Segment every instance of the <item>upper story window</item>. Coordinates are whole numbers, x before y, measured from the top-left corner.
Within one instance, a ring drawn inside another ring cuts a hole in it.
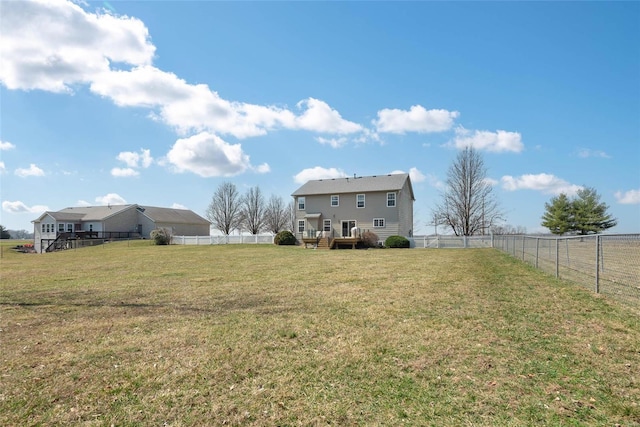
[[[339,205],[339,195],[331,195],[331,206],[334,207],[338,207]]]
[[[298,210],[305,210],[305,197],[298,197]]]
[[[357,194],[356,199],[357,200],[356,203],[357,208],[364,208],[365,206],[365,194]]]
[[[45,225],[43,222],[41,225],[41,232],[44,233],[45,231]]]
[[[387,193],[387,207],[395,207],[396,205],[396,193]]]

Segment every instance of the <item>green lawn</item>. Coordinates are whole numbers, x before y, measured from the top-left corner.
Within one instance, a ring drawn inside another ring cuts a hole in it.
[[[181,426],[204,425],[388,425],[496,425],[501,426],[558,425],[640,426],[640,315],[628,307],[549,277],[497,251],[489,249],[443,250],[345,250],[321,251],[266,245],[186,246],[153,246],[142,240],[42,255],[16,254],[4,248],[0,262],[1,293],[0,298],[0,425],[130,425]]]

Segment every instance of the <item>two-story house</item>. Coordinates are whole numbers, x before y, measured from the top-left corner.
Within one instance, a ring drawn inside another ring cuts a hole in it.
[[[415,200],[410,178],[408,174],[390,174],[384,175],[313,180],[307,182],[293,193],[296,217],[294,233],[299,240],[307,242],[318,237],[354,242],[358,240],[362,231],[369,230],[377,234],[381,243],[390,235],[413,236],[413,204]]]

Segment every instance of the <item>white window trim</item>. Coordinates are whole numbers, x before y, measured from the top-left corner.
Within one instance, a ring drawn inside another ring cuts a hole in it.
[[[298,196],[297,205],[297,209],[300,210],[305,210],[306,206],[306,198],[303,196],[299,197]]]
[[[323,222],[323,231],[331,231],[332,229],[332,223],[331,219],[324,219]],[[326,225],[328,221],[328,230],[326,230]]]
[[[374,218],[373,221],[373,227],[376,228],[385,228],[386,226],[386,222],[385,218]],[[378,222],[378,225],[376,225],[376,222]],[[380,225],[380,222],[382,222],[382,225]]]
[[[331,195],[330,198],[330,203],[331,207],[339,207],[339,195]],[[333,204],[334,198],[335,196],[336,200],[336,204]]]
[[[397,205],[397,196],[395,192],[388,192],[387,195],[387,202],[386,200],[387,207],[396,207]],[[393,205],[390,205],[389,202],[390,202],[389,195],[393,194]]]
[[[362,209],[366,207],[366,195],[363,193],[356,195],[356,208],[358,209]],[[362,196],[362,206],[359,206],[359,196]]]
[[[306,221],[304,220],[298,220],[297,224],[297,228],[299,233],[303,233],[306,229]],[[301,226],[302,224],[302,228]]]

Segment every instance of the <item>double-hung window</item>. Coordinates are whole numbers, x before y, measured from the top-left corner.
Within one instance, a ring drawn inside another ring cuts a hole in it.
[[[385,219],[383,218],[374,218],[373,221],[373,227],[376,228],[381,228],[385,227]]]
[[[396,205],[396,193],[390,192],[391,193],[387,193],[387,207],[395,207]]]
[[[303,233],[305,230],[305,220],[298,220],[298,231],[299,233]]]
[[[331,219],[324,219],[323,222],[323,231],[327,231],[327,232],[331,231],[331,227],[332,227],[331,223]]]
[[[339,205],[339,195],[331,195],[331,207],[338,207]]]
[[[365,194],[357,194],[357,198],[356,207],[359,208],[365,208]]]
[[[305,197],[298,197],[298,210],[305,210]]]

